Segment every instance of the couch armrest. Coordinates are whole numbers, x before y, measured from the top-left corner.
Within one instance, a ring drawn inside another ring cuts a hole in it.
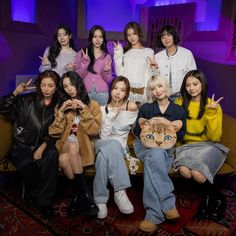
[[[219,172],[221,174],[236,174],[236,119],[228,115],[224,114],[223,117],[223,133],[221,139],[221,143],[225,145],[226,147],[230,148],[230,151],[223,166],[222,167]],[[228,164],[228,169],[227,167]]]
[[[0,161],[2,161],[6,156],[11,146],[12,142],[12,123],[7,119],[4,116],[0,115],[0,132],[1,136],[0,149]]]

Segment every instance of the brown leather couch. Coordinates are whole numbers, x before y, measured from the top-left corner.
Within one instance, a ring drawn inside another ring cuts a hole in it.
[[[224,115],[223,120],[223,133],[221,141],[224,145],[230,148],[229,154],[225,162],[217,174],[224,175],[236,175],[236,119],[228,115]],[[10,162],[7,161],[7,155],[8,151],[11,146],[12,134],[12,124],[7,119],[0,115],[0,171],[14,171],[15,169]],[[142,174],[143,170],[143,163],[138,161],[138,170],[133,174]],[[95,170],[93,166],[85,169],[88,174],[94,174]],[[132,139],[129,139],[129,146],[132,146]],[[131,149],[131,156],[135,156],[134,155]],[[127,161],[127,165],[129,168],[129,161]],[[169,174],[173,175],[173,171]]]

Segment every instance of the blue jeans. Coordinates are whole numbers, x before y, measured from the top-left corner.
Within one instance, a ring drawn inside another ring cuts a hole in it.
[[[91,92],[88,93],[89,96],[91,100],[95,100],[96,101],[101,105],[106,105],[108,100],[108,92],[99,92],[99,94],[96,90],[96,87],[93,87],[91,91]]]
[[[109,180],[115,191],[123,190],[131,186],[130,180],[127,167],[124,158],[124,152],[123,148],[120,143],[120,142],[114,139],[109,139],[105,140],[99,139],[95,141],[95,147],[96,159],[95,164],[96,172],[93,185],[94,199],[96,203],[107,203],[109,196],[109,190],[107,187]]]
[[[165,220],[165,213],[176,207],[175,206],[175,197],[173,193],[174,187],[172,182],[168,175],[168,171],[173,163],[173,149],[166,150],[157,148],[148,148],[144,147],[139,138],[134,141],[134,147],[135,153],[138,158],[144,162],[144,171],[143,175],[144,179],[143,200],[144,207],[146,211],[145,219],[156,224],[159,224]]]

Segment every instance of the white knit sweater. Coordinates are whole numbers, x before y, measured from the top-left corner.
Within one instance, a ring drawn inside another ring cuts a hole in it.
[[[115,71],[117,75],[122,75],[128,78],[130,83],[130,86],[136,88],[146,87],[147,82],[150,76],[149,69],[150,63],[150,59],[149,61],[148,57],[152,58],[154,54],[153,50],[149,48],[136,49],[132,49],[128,50],[124,55],[123,50],[123,49],[121,45],[119,45],[114,51],[114,53]],[[136,101],[143,102],[143,99],[146,99],[145,93],[144,95],[130,93],[129,101]]]

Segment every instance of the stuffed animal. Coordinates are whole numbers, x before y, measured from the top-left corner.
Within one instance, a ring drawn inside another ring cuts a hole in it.
[[[181,120],[177,120],[172,122],[168,120],[163,117],[154,117],[148,120],[143,118],[139,118],[139,125],[141,129],[140,138],[143,145],[148,148],[159,148],[168,149],[172,148],[175,144],[177,140],[177,136],[176,132],[181,129],[182,125],[183,125]]]

